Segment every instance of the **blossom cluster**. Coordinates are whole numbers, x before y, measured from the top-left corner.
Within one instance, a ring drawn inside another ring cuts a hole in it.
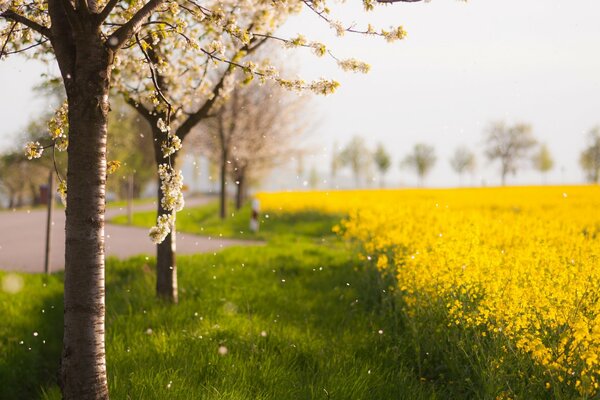
[[[43,147],[38,141],[34,142],[31,141],[26,143],[25,148],[25,154],[28,159],[31,160],[35,158],[39,158],[42,156],[43,152]]]
[[[162,242],[171,231],[175,222],[175,213],[182,210],[184,206],[184,200],[182,191],[183,183],[183,176],[181,170],[176,170],[168,164],[161,164],[158,169],[159,178],[161,182],[161,189],[162,195],[161,200],[161,206],[167,213],[158,216],[157,221],[157,225],[150,229],[149,234],[152,241],[157,244]]]
[[[149,235],[153,243],[157,244],[162,243],[171,231],[174,225],[175,219],[173,214],[162,214],[157,219],[157,225],[151,228],[149,232]]]
[[[357,72],[364,73],[368,73],[370,69],[370,65],[364,62],[351,58],[353,59],[349,59],[343,60],[338,61],[338,65],[345,71]]]

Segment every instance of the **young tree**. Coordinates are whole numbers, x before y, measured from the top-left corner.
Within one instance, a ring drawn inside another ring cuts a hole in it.
[[[391,166],[391,159],[390,155],[386,151],[383,144],[379,143],[373,155],[374,161],[380,175],[380,186],[384,188],[384,179],[387,172]]]
[[[434,166],[437,159],[434,147],[420,142],[413,147],[413,151],[405,157],[400,166],[406,166],[412,168],[417,173],[419,180],[419,186],[423,186],[424,179]]]
[[[299,116],[305,114],[305,97],[294,96],[271,84],[266,84],[258,88],[241,87],[234,90],[229,99],[216,112],[216,117],[205,121],[204,130],[198,133],[196,146],[202,149],[206,155],[220,165],[221,196],[220,201],[221,217],[225,219],[226,195],[226,176],[231,176],[236,188],[236,209],[240,208],[245,200],[248,187],[252,181],[256,181],[269,170],[287,160],[290,153],[302,154],[295,147],[296,139],[303,133],[305,121],[300,121]]]
[[[354,136],[339,154],[339,159],[342,166],[348,166],[351,170],[353,174],[356,187],[360,186],[361,178],[366,175],[366,171],[369,165],[372,161],[372,157],[364,140],[361,136]]]
[[[550,152],[546,144],[542,144],[539,149],[537,153],[533,156],[532,160],[535,168],[537,170],[541,173],[543,182],[547,181],[546,180],[546,175],[549,171],[553,169],[554,165],[554,161]]]
[[[193,128],[211,115],[229,95],[236,85],[252,81],[256,76],[261,82],[273,81],[290,90],[309,90],[319,94],[329,94],[338,86],[337,82],[321,79],[311,82],[294,79],[284,79],[264,55],[255,54],[268,41],[281,43],[287,47],[303,47],[311,49],[318,57],[329,53],[324,44],[308,41],[301,35],[291,39],[277,37],[272,34],[291,13],[298,11],[299,3],[271,3],[253,0],[250,6],[240,7],[236,1],[216,2],[211,6],[199,5],[193,0],[179,6],[173,2],[168,4],[178,16],[175,20],[155,21],[159,31],[150,31],[146,36],[136,36],[134,46],[150,66],[149,75],[144,73],[135,57],[124,60],[114,75],[116,88],[152,127],[158,178],[157,224],[150,232],[157,245],[157,294],[168,301],[177,302],[175,236],[175,209],[183,207],[182,199],[171,200],[165,191],[171,191],[163,178],[182,184],[172,170],[177,160],[177,151]],[[355,30],[330,21],[325,8],[311,2],[301,2],[337,28],[339,33]],[[368,65],[354,59],[336,61],[342,69],[358,72],[368,72]],[[397,29],[378,33],[389,39],[405,35]],[[160,28],[175,31],[176,35],[165,38]],[[181,26],[186,26],[185,32],[181,32]],[[170,203],[177,205],[171,211]],[[235,74],[236,69],[244,74]],[[160,173],[161,169],[170,173]]]
[[[503,187],[506,182],[506,178],[509,173],[516,174],[520,162],[529,158],[529,151],[535,146],[536,141],[533,135],[531,126],[523,123],[516,124],[512,126],[508,126],[503,122],[494,122],[488,128],[485,133],[485,140],[486,144],[485,153],[487,157],[490,161],[499,160],[501,164],[501,180]]]
[[[588,147],[581,152],[580,160],[580,164],[586,175],[588,181],[596,184],[600,182],[600,127],[595,127],[589,132]]]
[[[68,102],[58,113],[50,133],[56,149],[68,150],[66,182],[61,179],[58,188],[66,198],[66,245],[64,283],[64,329],[60,384],[64,399],[108,399],[105,354],[104,221],[106,177],[107,173],[106,146],[110,91],[113,74],[118,75],[121,65],[147,65],[152,78],[151,101],[161,103],[166,117],[155,122],[163,134],[163,155],[172,153],[180,143],[170,129],[171,118],[180,108],[163,95],[155,71],[169,69],[176,61],[152,57],[152,47],[156,41],[170,41],[180,54],[199,54],[212,55],[209,64],[216,62],[243,69],[250,75],[273,80],[286,87],[311,90],[325,94],[334,90],[338,83],[324,80],[308,83],[280,78],[271,68],[239,63],[221,56],[218,40],[212,47],[204,48],[197,41],[205,34],[218,32],[220,38],[233,36],[249,44],[253,37],[253,32],[239,26],[235,20],[227,19],[221,9],[227,7],[226,1],[201,5],[192,0],[182,2],[159,0],[140,2],[112,0],[0,0],[0,57],[32,50],[37,57],[57,61]],[[332,19],[325,2],[274,3],[250,1],[241,5],[234,2],[239,9],[259,10],[263,16],[264,26],[277,26],[288,14],[298,12],[304,6],[313,11],[341,34],[348,31],[359,32],[353,25],[348,28]],[[180,174],[167,159],[160,170],[163,212],[151,234],[154,240],[161,243],[170,232],[174,218],[173,213],[182,207]],[[400,39],[406,35],[402,28],[377,32],[369,26],[363,33],[380,35],[389,40]],[[301,36],[285,43],[313,48],[318,54],[327,54],[325,46],[308,43]],[[27,143],[26,152],[30,158],[40,157],[44,147],[36,142]],[[355,60],[343,60],[338,62],[343,69],[366,70],[366,65]],[[197,57],[182,57],[179,62],[190,66],[197,65]],[[366,10],[373,8],[373,0],[363,0]],[[270,35],[259,30],[259,38]]]
[[[449,162],[452,168],[459,176],[460,181],[462,185],[463,174],[467,172],[473,173],[476,167],[476,163],[475,154],[465,146],[461,146],[456,149],[454,153]]]

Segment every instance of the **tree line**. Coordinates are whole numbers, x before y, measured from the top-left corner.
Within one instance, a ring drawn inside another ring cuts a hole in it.
[[[499,166],[498,171],[502,186],[505,185],[509,175],[516,175],[521,169],[530,166],[540,173],[545,183],[547,173],[555,167],[555,160],[547,145],[535,139],[531,125],[523,123],[510,125],[500,121],[490,123],[483,133],[484,157],[489,162],[496,162]],[[331,159],[330,172],[332,185],[335,186],[341,168],[347,168],[353,176],[355,186],[372,186],[377,180],[377,173],[379,186],[385,187],[385,178],[393,164],[392,157],[384,144],[378,143],[374,150],[370,149],[363,137],[355,136],[341,149],[334,143]],[[412,148],[398,163],[399,168],[413,171],[418,178],[419,186],[423,186],[425,180],[438,161],[434,146],[426,143],[416,143]],[[580,153],[579,163],[589,183],[600,183],[600,126],[591,129],[588,134],[586,146]],[[476,153],[469,146],[461,145],[455,149],[448,161],[449,165],[458,176],[462,185],[463,177],[468,174],[474,174],[478,166]]]

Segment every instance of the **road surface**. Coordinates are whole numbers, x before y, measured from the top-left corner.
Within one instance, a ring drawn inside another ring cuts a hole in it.
[[[25,211],[0,211],[0,270],[36,273],[43,272],[45,243],[46,221],[47,216],[45,208]],[[155,247],[148,237],[148,229],[106,223],[105,227],[106,245],[106,255],[126,258],[141,254],[155,255]],[[230,246],[247,245],[256,245],[260,242],[255,242],[193,235],[177,232],[177,254],[191,254],[216,251]],[[51,256],[50,269],[54,271],[64,268],[65,231],[65,216],[62,208],[55,208],[53,216]],[[126,208],[107,208],[105,220],[108,221],[116,216],[126,214]],[[211,198],[201,197],[187,200],[186,207],[196,206],[209,202]],[[152,210],[157,207],[151,203],[134,206],[134,212]]]

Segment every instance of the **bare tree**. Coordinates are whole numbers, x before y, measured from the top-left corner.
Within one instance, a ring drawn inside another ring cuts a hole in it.
[[[521,162],[529,158],[529,153],[536,143],[530,124],[520,123],[508,127],[504,122],[494,122],[488,128],[485,133],[485,140],[486,144],[485,153],[487,157],[490,161],[499,160],[501,164],[500,172],[502,185],[506,185],[506,178],[509,173],[516,174]]]
[[[413,148],[412,152],[405,157],[400,166],[406,166],[412,168],[417,173],[419,180],[419,186],[423,186],[424,180],[435,164],[437,160],[434,147],[423,143],[418,143]]]
[[[476,165],[476,161],[475,154],[465,146],[461,146],[456,149],[454,153],[449,162],[452,168],[459,176],[460,181],[462,186],[462,181],[464,173],[468,172],[473,173],[475,169]]]
[[[367,176],[368,170],[372,161],[372,156],[363,137],[356,135],[346,145],[339,154],[339,158],[341,165],[349,167],[353,174],[356,187],[360,186],[362,178]]]
[[[227,176],[230,176],[236,188],[235,203],[237,209],[241,207],[247,195],[248,188],[274,167],[288,161],[290,154],[300,154],[298,147],[298,137],[303,134],[307,122],[299,117],[306,114],[305,110],[307,97],[298,97],[272,85],[266,84],[258,88],[243,87],[234,90],[228,101],[224,103],[216,113],[216,117],[206,121],[202,128],[194,138],[194,145],[200,148],[208,158],[219,164],[221,188],[220,199],[220,214],[223,219],[226,215],[226,188]]]
[[[595,127],[589,132],[588,147],[582,151],[580,158],[580,164],[586,175],[587,181],[594,183],[600,183],[600,127]]]
[[[384,144],[379,143],[374,153],[373,154],[373,158],[376,166],[380,175],[380,186],[383,187],[385,186],[384,181],[385,176],[391,166],[391,158],[389,154],[385,149]]]
[[[554,161],[550,152],[546,144],[542,144],[538,150],[534,155],[532,159],[533,164],[536,170],[540,172],[542,176],[542,180],[545,184],[546,180],[546,176],[549,171],[553,169],[554,165]]]

